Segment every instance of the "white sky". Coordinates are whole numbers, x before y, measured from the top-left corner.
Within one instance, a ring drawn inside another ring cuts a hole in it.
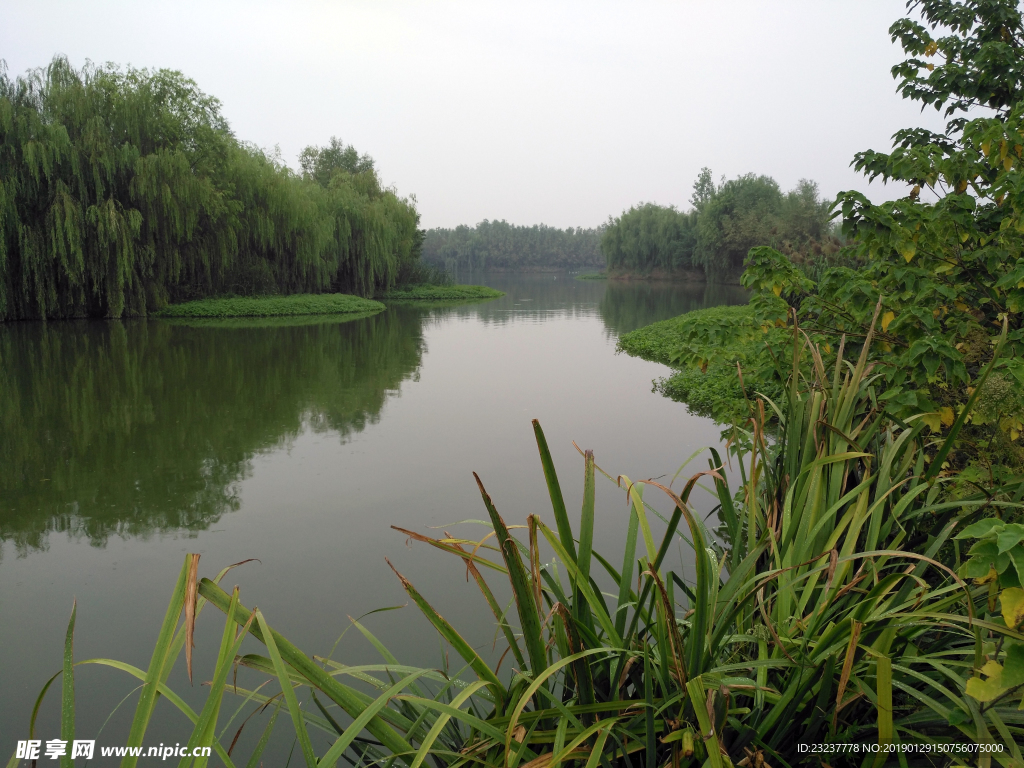
[[[888,25],[904,14],[904,0],[677,0],[673,2],[447,1],[221,2],[0,0],[0,54],[14,76],[63,52],[77,67],[87,60],[182,70],[220,100],[238,138],[270,148],[277,144],[290,165],[305,144],[324,144],[332,134],[372,155],[385,182],[416,195],[425,227],[473,224],[484,218],[560,226],[594,226],[641,200],[686,207],[699,168],[710,165],[717,177],[753,172],[771,175],[787,190],[803,177],[817,180],[828,197],[843,189],[861,189],[877,200],[906,192],[867,181],[848,167],[856,150],[887,150],[895,130],[916,125],[940,126],[939,117],[897,97],[889,69],[903,57],[887,36]]]

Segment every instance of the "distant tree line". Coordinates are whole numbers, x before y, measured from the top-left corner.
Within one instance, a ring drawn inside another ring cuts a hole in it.
[[[221,104],[180,73],[89,65],[77,70],[60,56],[49,65],[12,80],[0,61],[0,319],[141,315],[170,301],[227,293],[284,293],[338,291],[369,295],[388,288],[417,260],[422,236],[413,202],[382,186],[371,159],[334,138],[327,147],[309,147],[301,154],[301,173],[289,169],[278,156],[237,140],[221,112]]]
[[[568,228],[564,230],[543,225],[525,226],[512,225],[505,221],[491,221],[485,220],[473,227],[461,225],[453,229],[431,229],[426,232],[422,250],[422,260],[442,266],[450,271],[462,269],[496,269],[517,271],[542,268],[576,269],[604,267],[604,258],[600,251],[601,229]]]
[[[617,218],[610,218],[603,232],[600,246],[610,270],[643,274],[655,271],[702,270],[709,279],[719,281],[737,279],[748,251],[755,246],[770,245],[797,262],[810,262],[834,254],[841,245],[836,229],[829,220],[830,201],[821,199],[817,183],[802,179],[794,190],[784,193],[771,177],[749,174],[715,184],[710,169],[704,168],[694,185],[690,211],[648,203],[632,207]]]

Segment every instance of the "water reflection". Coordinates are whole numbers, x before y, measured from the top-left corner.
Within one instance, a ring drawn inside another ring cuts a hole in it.
[[[222,327],[178,325],[162,321],[9,324],[0,330],[0,540],[12,541],[19,552],[46,547],[49,532],[64,532],[102,547],[111,535],[144,537],[155,532],[206,530],[225,513],[238,508],[238,488],[256,454],[285,444],[305,429],[337,433],[343,439],[377,421],[385,402],[407,378],[415,376],[423,356],[422,312],[394,307],[378,315],[344,322],[335,318],[297,324],[263,323]]]
[[[653,323],[691,311],[721,305],[746,304],[749,298],[747,292],[738,286],[703,283],[681,283],[626,281],[607,281],[608,286],[599,303],[598,310],[608,331],[617,335],[621,335]]]
[[[657,281],[579,280],[568,274],[526,274],[522,275],[475,273],[472,280],[503,290],[507,294],[500,299],[481,304],[437,308],[432,310],[434,319],[451,316],[478,317],[488,322],[501,324],[516,321],[542,321],[553,317],[579,317],[600,316],[609,335],[617,336],[647,325],[698,309],[722,305],[746,304],[749,298],[747,291],[738,286],[699,282],[689,283]]]
[[[239,489],[256,455],[286,445],[305,430],[335,435],[344,440],[379,420],[383,406],[406,379],[416,378],[424,355],[424,326],[473,317],[486,323],[542,322],[556,316],[601,317],[609,337],[701,307],[746,302],[743,290],[730,286],[576,280],[566,275],[490,275],[477,280],[507,292],[495,301],[450,307],[395,306],[370,317],[248,321],[25,323],[0,326],[0,542],[11,541],[19,553],[46,548],[48,534],[58,531],[102,547],[111,536],[142,537],[170,531],[195,532],[210,528],[224,513],[239,509]]]

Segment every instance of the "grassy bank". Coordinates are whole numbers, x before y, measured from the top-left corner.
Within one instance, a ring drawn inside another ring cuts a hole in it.
[[[489,300],[505,295],[504,292],[484,286],[474,285],[412,285],[402,288],[395,288],[378,297],[381,301],[394,302],[442,302],[453,301],[458,302],[474,300]]]
[[[286,296],[210,298],[170,305],[154,314],[159,317],[192,318],[281,317],[286,316],[346,314],[351,313],[371,313],[383,310],[385,306],[379,302],[347,294],[299,294]]]
[[[607,280],[608,276],[606,272],[601,272],[597,273],[588,273],[577,275],[574,279],[583,280]]]
[[[767,338],[775,339],[782,331],[775,329],[766,330],[758,324],[752,305],[714,307],[690,312],[622,335],[617,347],[628,354],[676,368],[676,372],[654,382],[655,390],[687,405],[693,413],[724,423],[731,423],[748,415],[747,401],[760,392],[776,402],[781,395],[781,385],[774,373],[773,361],[764,343]],[[737,367],[744,372],[745,393]]]
[[[366,312],[353,312],[326,314],[258,316],[193,317],[166,317],[161,319],[168,324],[196,328],[250,329],[255,328],[287,328],[305,326],[348,323],[377,315],[380,309]]]

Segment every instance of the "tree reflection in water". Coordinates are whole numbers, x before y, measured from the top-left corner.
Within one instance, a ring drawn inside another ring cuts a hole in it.
[[[291,323],[267,321],[179,325],[164,321],[41,323],[8,324],[0,329],[0,540],[11,541],[19,553],[46,546],[49,532],[63,532],[102,547],[111,535],[141,537],[164,531],[201,531],[238,506],[238,484],[248,475],[254,455],[284,445],[306,429],[337,433],[342,440],[376,422],[385,403],[405,380],[416,375],[423,355],[422,312],[397,306],[373,316],[353,319],[307,318]]]

